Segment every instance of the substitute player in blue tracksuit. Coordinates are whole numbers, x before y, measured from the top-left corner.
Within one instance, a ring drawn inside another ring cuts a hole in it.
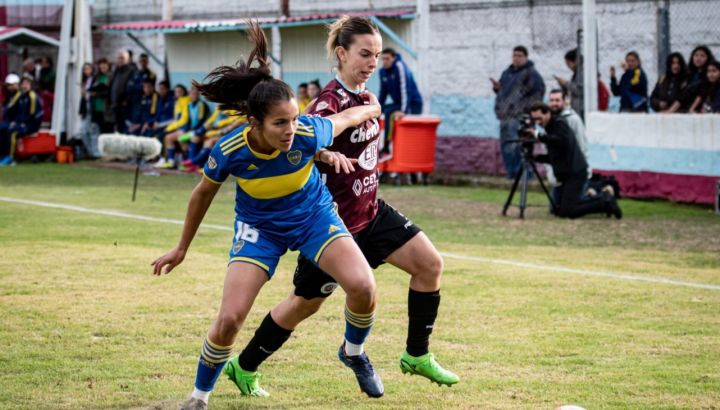
[[[209,74],[207,84],[193,84],[209,100],[248,116],[249,124],[223,137],[214,148],[204,168],[205,176],[193,191],[179,244],[166,254],[154,261],[154,274],[168,273],[183,260],[202,219],[223,182],[231,177],[237,189],[235,230],[219,314],[202,345],[192,397],[181,408],[205,409],[216,380],[230,356],[235,338],[261,288],[273,275],[279,259],[288,249],[297,250],[335,278],[347,293],[345,342],[362,345],[374,322],[375,282],[371,269],[334,208],[331,196],[314,165],[314,158],[330,164],[341,162],[348,173],[352,166],[346,158],[322,149],[347,128],[364,122],[381,114],[378,104],[354,107],[329,117],[298,117],[299,110],[291,88],[285,82],[271,78],[264,34],[257,23],[251,23],[248,31],[255,46],[248,61],[232,67],[219,67]],[[242,383],[255,396],[267,395],[257,384],[257,374],[248,372]],[[256,59],[259,66],[251,68]]]
[[[385,140],[383,146],[383,152],[390,152],[389,143],[392,138],[393,121],[397,118],[399,118],[398,114],[402,115],[407,114],[421,114],[423,109],[423,100],[414,79],[412,73],[403,60],[400,54],[391,48],[385,48],[382,52],[382,58],[383,66],[379,71],[381,83],[380,91],[378,99],[381,105],[385,120]],[[390,97],[390,101],[386,103],[387,97]]]
[[[0,159],[0,166],[12,165],[17,139],[36,133],[39,129],[42,122],[43,114],[43,108],[42,101],[38,95],[32,90],[33,81],[31,77],[27,76],[23,76],[20,82],[20,91],[14,95],[6,107],[5,116],[0,124],[0,145],[7,154]]]

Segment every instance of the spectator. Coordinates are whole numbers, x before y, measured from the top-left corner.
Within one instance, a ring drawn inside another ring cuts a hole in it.
[[[316,79],[308,83],[308,94],[311,101],[318,97],[322,89],[322,87],[318,79]]]
[[[610,91],[607,86],[602,80],[600,75],[598,72],[598,110],[603,112],[608,110],[609,106],[610,95]]]
[[[93,158],[99,158],[101,155],[98,148],[97,139],[100,133],[98,124],[93,122],[93,112],[91,91],[95,75],[95,71],[94,66],[90,63],[85,63],[82,69],[81,96],[79,112],[81,120],[80,134],[88,157]]]
[[[110,62],[104,58],[100,58],[97,63],[97,72],[93,79],[92,85],[90,89],[90,93],[92,110],[92,122],[98,125],[101,133],[108,133],[113,131],[114,123],[114,117],[109,99],[110,99]]]
[[[309,96],[308,89],[308,83],[301,83],[298,87],[297,93],[298,106],[300,113],[303,113],[305,109],[309,104],[311,100]]]
[[[56,76],[56,72],[53,66],[53,60],[48,56],[46,55],[40,58],[40,69],[38,81],[39,85],[41,89],[46,90],[50,92],[54,92],[55,82]]]
[[[610,66],[611,86],[612,93],[616,96],[621,97],[620,104],[620,112],[647,112],[648,108],[648,87],[647,78],[641,66],[641,61],[637,52],[631,50],[626,56],[624,64],[622,66],[625,70],[619,83],[616,78],[615,67]]]
[[[210,151],[217,140],[246,122],[245,117],[238,115],[236,111],[232,110],[222,110],[217,106],[212,115],[205,121],[204,125],[194,131],[188,147],[188,159],[181,163],[181,169],[188,172],[198,172],[208,159]]]
[[[130,58],[127,50],[121,50],[117,52],[116,61],[116,66],[111,78],[110,89],[110,100],[114,116],[115,126],[115,131],[122,133],[127,132],[127,123],[131,114],[131,96],[129,84],[133,76],[135,71],[129,62]]]
[[[706,80],[706,72],[709,62],[713,61],[714,57],[709,47],[703,45],[699,45],[691,52],[688,64],[688,84],[686,90],[681,99],[682,108],[689,109],[702,93],[702,87]]]
[[[0,122],[0,165],[10,165],[12,162],[12,155],[14,152],[13,142],[10,137],[9,130],[11,126],[14,122],[17,116],[18,104],[21,94],[19,87],[20,77],[16,74],[12,73],[7,75],[4,83],[4,87],[3,116],[2,122]]]
[[[42,101],[36,93],[32,90],[33,84],[33,80],[31,76],[24,76],[20,81],[20,94],[14,104],[18,105],[11,108],[11,114],[3,122],[7,122],[7,127],[4,126],[0,127],[0,142],[4,147],[8,147],[6,156],[0,159],[0,166],[8,166],[14,163],[13,159],[17,138],[21,138],[36,133],[40,127],[42,121],[43,111]]]
[[[520,146],[516,143],[506,143],[506,141],[518,138],[518,132],[520,125],[518,117],[527,111],[527,109],[533,102],[542,100],[545,92],[545,85],[540,75],[534,67],[534,63],[528,59],[528,50],[523,46],[518,46],[513,49],[512,64],[503,72],[499,81],[491,78],[493,90],[496,94],[495,109],[496,116],[500,122],[500,136],[501,150],[507,178],[512,180],[519,170],[521,162]]]
[[[575,112],[584,118],[583,83],[583,75],[580,63],[579,65],[579,56],[576,48],[567,52],[564,57],[566,66],[573,72],[572,76],[570,80],[558,76],[554,76],[558,83],[562,88],[564,92],[570,99],[570,105]]]
[[[675,52],[670,54],[666,61],[666,66],[664,74],[657,83],[650,97],[651,106],[654,111],[668,113],[677,112],[681,107],[681,98],[687,85],[687,69],[685,61],[680,53]]]
[[[605,192],[595,197],[590,197],[586,195],[588,180],[587,170],[588,166],[574,136],[566,122],[551,112],[549,107],[540,101],[532,105],[529,110],[533,122],[541,126],[544,132],[539,131],[535,128],[530,130],[547,146],[548,154],[534,157],[539,162],[550,163],[557,179],[560,184],[556,192],[558,200],[556,204],[555,215],[560,217],[575,218],[594,213],[612,214],[618,219],[622,218],[622,213],[614,197]]]
[[[37,62],[31,58],[28,58],[23,61],[21,72],[21,77],[29,76],[35,81],[39,80],[41,68],[39,62],[39,58]]]
[[[145,81],[149,80],[153,82],[153,88],[157,80],[156,74],[149,68],[149,60],[148,55],[143,53],[139,58],[139,67],[135,69],[128,83],[130,104],[131,104],[131,118],[138,119],[141,115],[140,110],[141,104],[144,94],[143,90]]]
[[[553,115],[566,121],[576,139],[576,142],[586,162],[588,161],[588,142],[586,136],[584,122],[574,110],[574,109],[567,105],[567,95],[560,89],[554,89],[550,91],[548,105]],[[592,174],[590,166],[588,168],[588,177]]]
[[[173,122],[175,105],[175,97],[173,93],[170,93],[169,81],[163,80],[158,85],[158,107],[156,116],[153,120],[152,125],[146,129],[143,135],[153,137],[159,137],[161,140],[164,135],[165,129],[169,124]]]
[[[159,107],[159,96],[155,89],[155,83],[154,78],[145,78],[142,83],[142,88],[143,94],[139,103],[139,108],[135,110],[136,114],[129,129],[130,133],[137,135],[143,135],[146,131],[152,127],[155,118]]]
[[[700,94],[696,98],[690,109],[690,112],[706,113],[720,113],[720,63],[716,61],[712,61],[707,64],[706,71],[706,78],[702,85]]]

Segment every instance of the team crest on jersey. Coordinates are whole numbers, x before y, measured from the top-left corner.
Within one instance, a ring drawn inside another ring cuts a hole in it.
[[[320,111],[328,108],[329,106],[328,102],[322,101],[318,103],[316,107],[316,111]]]
[[[293,165],[297,165],[301,162],[302,156],[302,152],[299,150],[291,150],[293,151],[289,151],[286,155],[289,162]]]
[[[322,284],[320,291],[324,294],[330,294],[338,287],[338,283],[333,282],[329,282],[323,285]]]
[[[208,168],[212,170],[217,168],[217,163],[213,156],[210,156],[207,162],[208,166]]]
[[[232,249],[233,253],[237,253],[241,250],[244,245],[245,241],[243,240],[239,240],[241,241],[236,241],[233,245]]]

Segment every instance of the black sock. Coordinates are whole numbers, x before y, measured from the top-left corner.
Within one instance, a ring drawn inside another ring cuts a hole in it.
[[[242,369],[248,371],[256,371],[259,365],[263,362],[282,346],[290,336],[293,330],[286,330],[279,326],[272,318],[270,313],[268,313],[248,344],[239,356],[239,364]]]
[[[426,292],[419,292],[409,288],[408,301],[408,311],[409,317],[408,334],[406,343],[407,347],[407,353],[416,357],[428,353],[429,341],[437,314],[440,301],[440,291]]]

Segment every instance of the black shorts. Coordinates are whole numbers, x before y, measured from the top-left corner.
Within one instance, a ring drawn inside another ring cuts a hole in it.
[[[353,235],[355,240],[370,266],[374,269],[381,265],[388,256],[401,247],[421,231],[414,223],[391,206],[385,203],[382,199],[378,199],[378,212],[371,224],[361,231]],[[299,255],[293,281],[295,295],[308,299],[319,297],[327,297],[339,286],[332,277],[321,270],[315,264]]]

